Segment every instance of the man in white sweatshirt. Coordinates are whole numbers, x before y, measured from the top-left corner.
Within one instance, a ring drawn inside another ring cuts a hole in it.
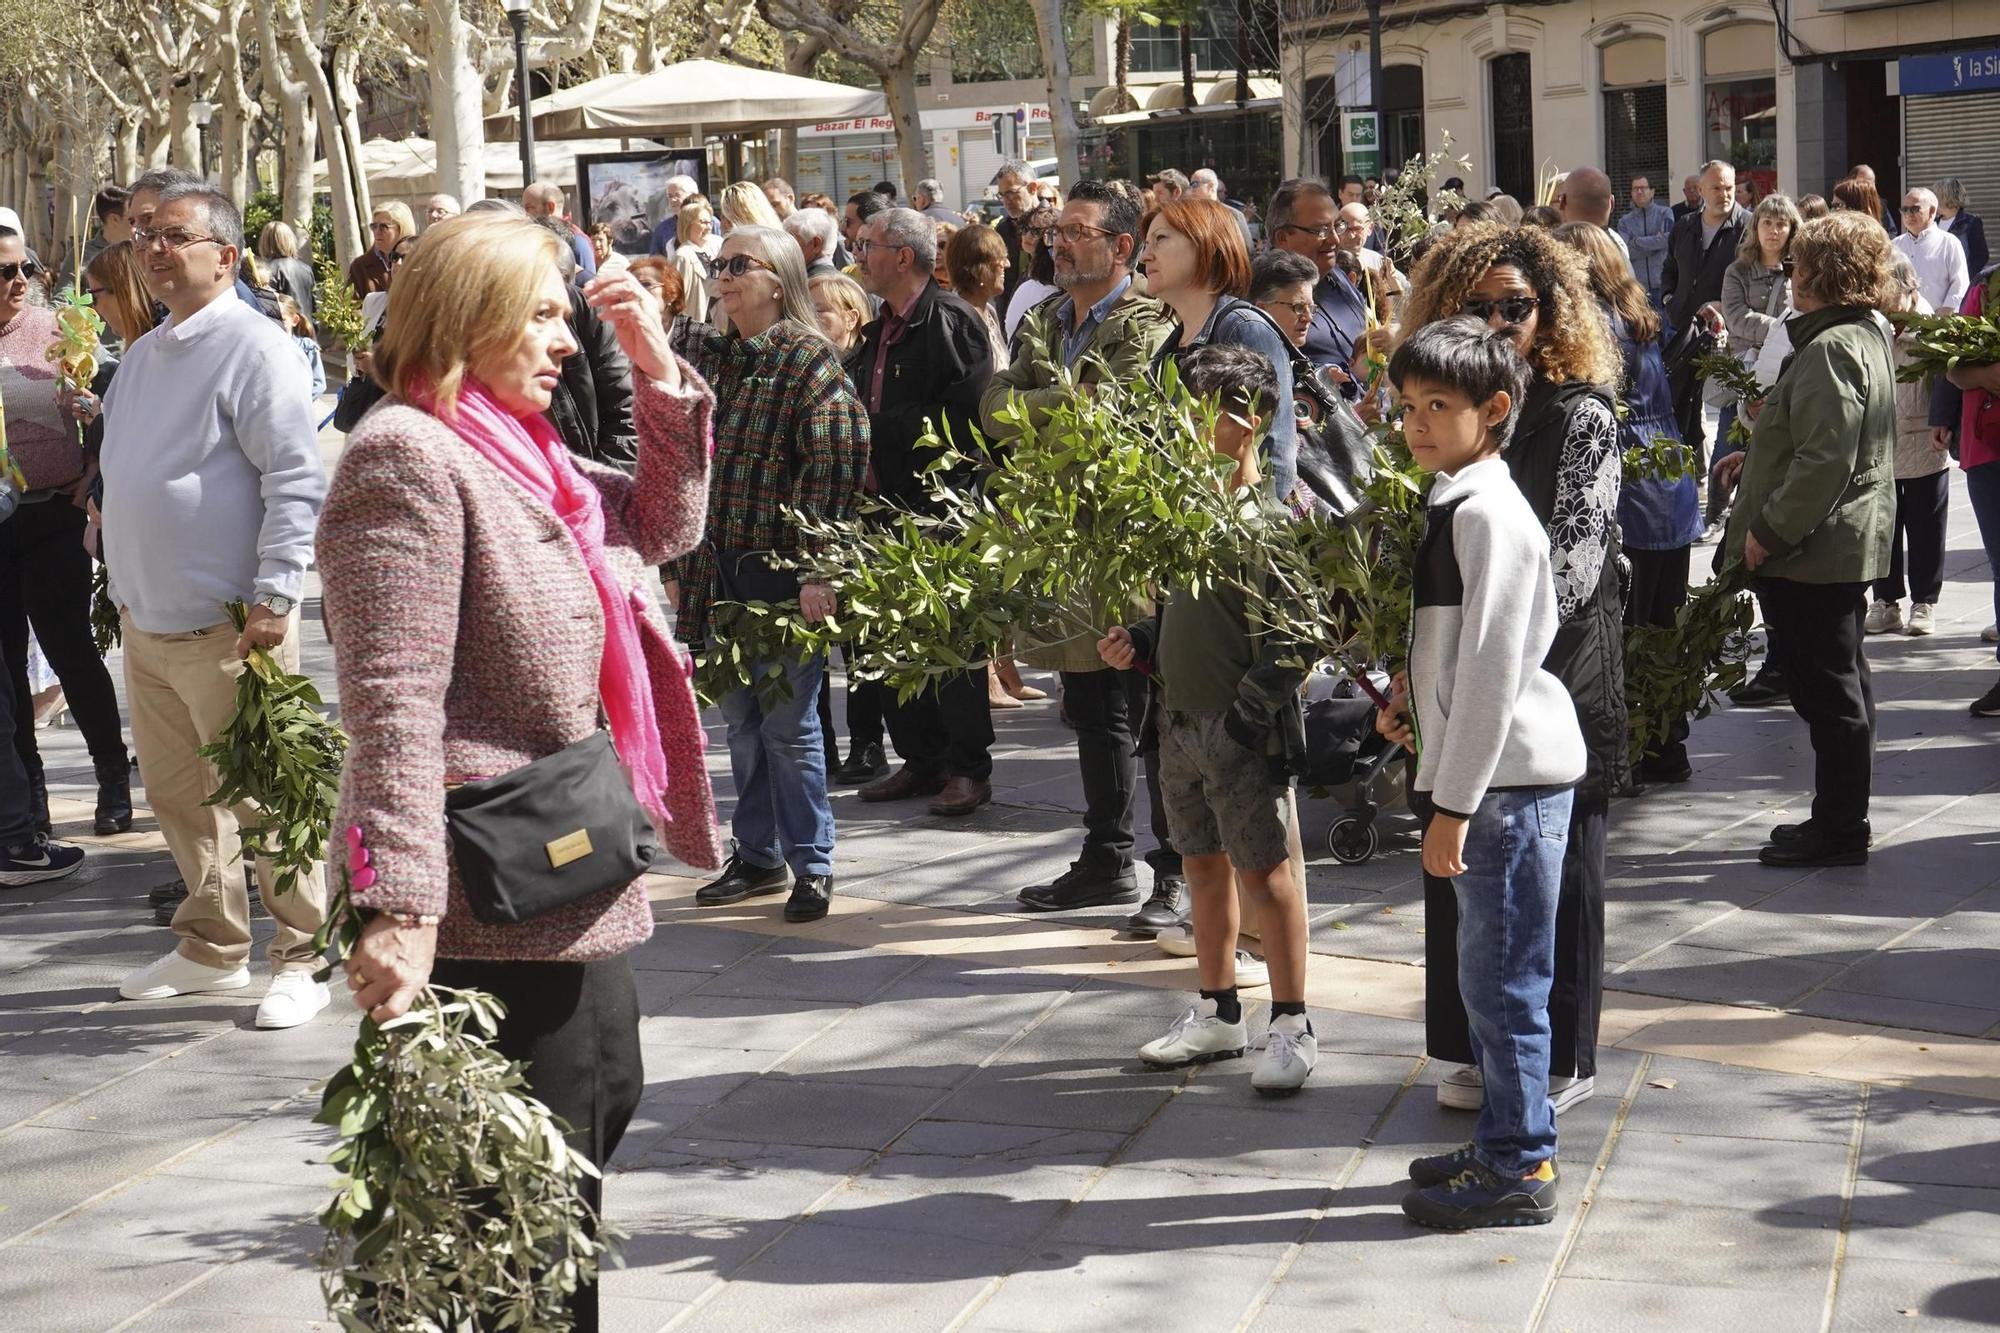
[[[1901,209],[1902,232],[1892,238],[1892,246],[1909,258],[1919,278],[1919,291],[1933,310],[1956,312],[1971,284],[1965,248],[1952,234],[1935,223],[1939,201],[1931,190],[1919,187],[1906,192]]]
[[[147,288],[170,318],[132,346],[106,394],[101,466],[105,482],[104,545],[121,620],[132,735],[147,796],[189,891],[173,919],[177,949],[121,983],[127,1000],[246,988],[252,938],[237,822],[247,811],[204,805],[218,778],[197,750],[217,737],[233,712],[236,681],[252,648],[266,648],[286,670],[298,669],[299,602],[326,483],[306,388],[306,367],[282,330],[235,297],[235,279],[243,247],[241,216],[227,198],[204,184],[169,187],[133,242]],[[323,879],[318,869],[279,895],[274,872],[260,859],[259,879],[277,928],[269,949],[274,975],[256,1016],[260,1028],[303,1024],[327,1004],[326,986],[311,980],[319,961],[311,942],[326,913]],[[239,598],[249,605],[247,628],[238,636],[223,608]]]

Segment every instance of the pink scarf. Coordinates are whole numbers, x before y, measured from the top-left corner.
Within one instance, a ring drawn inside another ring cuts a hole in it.
[[[608,563],[604,546],[605,522],[599,490],[580,473],[558,434],[541,414],[521,419],[500,405],[482,383],[466,378],[451,417],[441,416],[467,443],[531,496],[545,503],[565,525],[585,563],[601,606],[605,633],[599,677],[600,698],[619,754],[639,801],[662,830],[673,822],[666,806],[668,772],[643,645],[637,597],[621,587]],[[436,414],[430,401],[421,404]]]

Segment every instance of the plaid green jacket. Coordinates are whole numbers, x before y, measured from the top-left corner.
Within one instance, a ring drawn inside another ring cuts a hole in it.
[[[854,517],[869,453],[869,421],[831,346],[819,336],[782,321],[755,337],[710,332],[691,348],[693,363],[715,392],[714,447],[705,543],[667,572],[681,581],[677,633],[690,644],[705,641],[714,591],[716,550],[743,549],[795,553],[806,546],[796,525],[783,513],[787,506],[834,520]]]

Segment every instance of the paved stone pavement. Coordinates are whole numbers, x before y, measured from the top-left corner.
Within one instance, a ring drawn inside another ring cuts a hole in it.
[[[1695,726],[1696,781],[1615,807],[1607,1023],[1597,1095],[1563,1117],[1564,1210],[1558,1226],[1457,1238],[1413,1231],[1396,1210],[1408,1157],[1463,1140],[1470,1120],[1435,1106],[1438,1067],[1421,1058],[1421,914],[1413,841],[1393,814],[1383,853],[1359,868],[1323,855],[1331,802],[1307,803],[1319,1072],[1296,1099],[1258,1100],[1241,1061],[1184,1074],[1143,1071],[1131,1052],[1176,1013],[1192,970],[1116,933],[1117,911],[1053,920],[1019,915],[1014,892],[1061,869],[1074,845],[1079,797],[1072,754],[1048,704],[1001,717],[996,805],[960,822],[839,799],[841,900],[827,923],[787,928],[768,902],[707,914],[690,905],[691,880],[666,873],[655,886],[659,932],[637,955],[648,1091],[608,1186],[609,1210],[633,1237],[605,1288],[609,1329],[1238,1330],[1453,1328],[1605,1329],[1990,1327],[2000,1322],[2000,877],[1995,730],[1962,710],[1992,679],[1992,652],[1976,643],[1991,589],[1962,503],[1937,638],[1870,642],[1882,707],[1875,861],[1859,871],[1767,872],[1750,855],[1766,825],[1798,805],[1810,754],[1789,712],[1724,712]],[[254,997],[117,1003],[114,982],[167,947],[143,900],[172,867],[149,820],[129,835],[96,841],[86,871],[59,884],[0,891],[0,1326],[12,1330],[285,1330],[323,1327],[311,1217],[328,1191],[314,1090],[352,1043],[354,1016],[344,1003],[302,1030],[264,1034],[248,1026]],[[88,765],[73,729],[43,730],[65,832],[88,828]],[[316,623],[309,658],[331,680]]]

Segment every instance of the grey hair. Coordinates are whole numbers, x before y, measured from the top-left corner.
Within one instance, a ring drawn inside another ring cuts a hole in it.
[[[927,178],[918,181],[912,189],[912,194],[922,194],[934,203],[942,197],[942,185],[936,178]]]
[[[898,207],[883,210],[871,222],[880,228],[885,239],[893,246],[911,248],[918,270],[928,273],[934,270],[937,257],[936,222],[909,208]]]
[[[448,204],[454,214],[461,214],[464,210],[459,200],[454,196],[448,193],[439,192],[432,195],[427,202],[427,208],[441,200]]]
[[[1728,173],[1732,180],[1736,174],[1736,170],[1733,164],[1727,161],[1719,159],[1712,159],[1702,164],[1699,175],[1705,175],[1712,170],[1718,170]]]
[[[678,174],[669,177],[664,183],[663,188],[670,189],[678,186],[687,194],[695,194],[700,192],[699,183],[693,178],[684,174]]]
[[[567,283],[575,280],[578,269],[575,253],[570,243],[570,227],[560,216],[550,214],[530,218],[531,223],[547,230],[558,239],[556,265]]]
[[[1027,163],[1017,158],[1006,158],[999,165],[992,176],[992,182],[997,185],[1002,177],[1012,175],[1024,183],[1032,183],[1035,177]]]
[[[1939,206],[1940,200],[1935,192],[1928,188],[1920,186],[1913,186],[1906,193],[1917,197],[1921,203],[1927,201],[1930,207],[1935,211]]]
[[[200,177],[184,169],[171,166],[163,166],[147,171],[132,182],[129,188],[129,194],[143,191],[161,194],[178,187],[204,184]]]
[[[816,239],[820,242],[822,258],[829,256],[834,247],[838,232],[838,225],[832,215],[819,208],[798,209],[785,218],[781,225],[799,244],[802,250],[806,241]]]
[[[805,272],[805,264],[800,246],[788,233],[779,228],[753,224],[737,226],[730,231],[724,243],[738,243],[751,254],[769,264],[781,287],[781,319],[790,321],[823,341]]]
[[[1936,182],[1934,189],[1940,206],[1963,211],[1971,206],[1971,197],[1958,177],[1945,177]]]
[[[202,182],[172,185],[160,193],[159,206],[186,200],[194,204],[204,229],[208,235],[222,245],[236,250],[240,257],[244,251],[241,214],[227,196],[217,189]]]
[[[1189,178],[1190,183],[1196,185],[1221,185],[1220,178],[1212,168],[1203,167],[1198,169],[1191,174]]]
[[[1273,235],[1279,228],[1290,225],[1298,202],[1308,198],[1334,199],[1334,195],[1325,182],[1314,178],[1300,177],[1282,182],[1274,193],[1265,214],[1266,226]]]
[[[495,212],[515,217],[526,217],[525,208],[515,202],[497,197],[488,197],[476,201],[466,207],[465,211],[467,215],[486,212]]]

